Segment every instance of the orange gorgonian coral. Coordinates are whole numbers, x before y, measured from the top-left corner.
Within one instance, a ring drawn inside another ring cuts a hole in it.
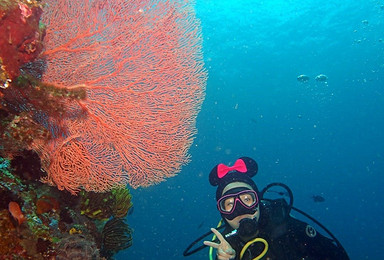
[[[67,112],[63,117],[51,117],[40,119],[53,135],[49,142],[37,141],[32,144],[32,148],[38,152],[48,176],[44,181],[76,194],[82,188],[88,191],[102,192],[129,183],[132,187],[147,186],[161,181],[179,172],[182,165],[186,164],[189,159],[188,151],[196,131],[195,125],[196,117],[203,100],[207,74],[203,66],[202,53],[202,40],[199,20],[195,16],[193,5],[187,1],[115,0],[50,0],[44,10],[42,21],[46,25],[45,48],[42,57],[46,63],[46,68],[42,78],[43,82],[70,89],[81,86],[86,89],[87,98],[66,100]]]

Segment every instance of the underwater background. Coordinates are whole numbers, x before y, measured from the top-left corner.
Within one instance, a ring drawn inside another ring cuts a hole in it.
[[[271,0],[266,1],[196,0],[196,15],[201,19],[204,41],[204,58],[209,75],[206,97],[197,122],[198,133],[191,149],[191,162],[183,168],[180,174],[158,185],[132,190],[134,210],[128,217],[128,223],[134,230],[132,247],[118,254],[116,259],[184,259],[182,253],[191,242],[217,224],[220,218],[215,205],[215,188],[208,184],[208,173],[218,163],[232,164],[240,156],[251,156],[259,163],[259,174],[254,178],[260,189],[272,182],[283,182],[292,189],[294,196],[294,206],[313,216],[329,229],[341,242],[352,259],[382,259],[384,242],[383,174],[384,170],[384,1],[374,0],[315,1]],[[208,249],[204,250],[185,259],[208,259]],[[321,73],[328,77],[326,82],[315,81],[315,77]],[[299,82],[296,77],[303,74],[309,76],[309,82]],[[325,202],[314,202],[312,195],[319,195],[325,198]]]

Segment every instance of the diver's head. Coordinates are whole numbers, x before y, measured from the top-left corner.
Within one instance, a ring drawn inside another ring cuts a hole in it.
[[[260,215],[259,207],[258,190],[256,185],[251,178],[257,173],[258,168],[257,164],[253,159],[246,157],[242,157],[236,161],[234,165],[230,167],[220,164],[214,167],[211,172],[209,178],[210,184],[217,187],[216,196],[218,209],[221,215],[231,227],[235,229],[239,228],[240,221],[247,218],[250,219],[254,219],[258,220]]]

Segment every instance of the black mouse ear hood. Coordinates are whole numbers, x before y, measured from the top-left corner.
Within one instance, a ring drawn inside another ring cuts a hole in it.
[[[214,167],[211,171],[209,177],[209,181],[212,186],[218,186],[220,183],[226,176],[235,174],[241,176],[246,176],[250,178],[251,178],[257,174],[258,170],[258,166],[256,162],[256,161],[251,158],[247,157],[242,157],[237,160],[233,166],[227,166],[223,164],[219,164]]]
[[[211,171],[209,177],[209,181],[212,186],[218,186],[216,197],[220,198],[222,190],[231,182],[243,182],[249,184],[255,191],[259,191],[258,190],[256,185],[251,178],[257,174],[258,170],[258,166],[255,160],[251,158],[247,157],[242,157],[236,160],[234,166],[227,166],[223,164],[219,164],[214,167]]]

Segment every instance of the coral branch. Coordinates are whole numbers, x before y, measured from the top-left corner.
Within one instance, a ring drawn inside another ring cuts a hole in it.
[[[102,0],[51,0],[44,11],[43,22],[47,25],[44,58],[47,65],[42,80],[46,83],[69,88],[80,84],[86,88],[86,99],[76,100],[66,100],[67,106],[66,116],[61,118],[49,117],[45,125],[49,126],[54,138],[47,144],[35,142],[34,147],[42,158],[43,167],[48,173],[47,182],[75,193],[83,188],[89,191],[105,191],[129,183],[132,187],[147,186],[159,182],[178,173],[182,165],[186,164],[189,159],[188,150],[196,133],[195,121],[204,96],[206,72],[203,68],[200,25],[196,18],[191,4],[186,1],[116,0],[112,1]]]

